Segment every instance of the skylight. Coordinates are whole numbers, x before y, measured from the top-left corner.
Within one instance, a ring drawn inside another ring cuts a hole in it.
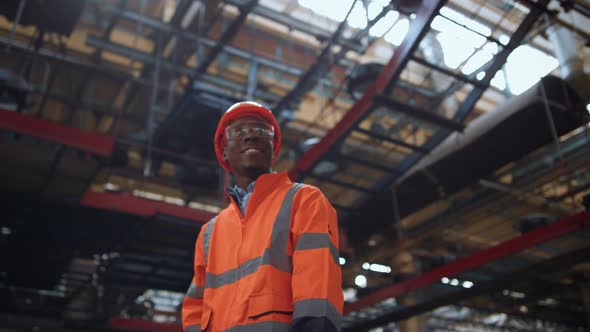
[[[431,28],[437,32],[436,37],[442,48],[444,65],[452,69],[459,69],[464,75],[471,75],[488,62],[501,50],[501,46],[487,40],[485,36],[492,36],[491,28],[454,10],[443,7],[431,24]],[[539,81],[539,79],[557,68],[558,63],[555,58],[527,45],[523,45],[514,50],[510,56],[505,66],[506,73],[498,70],[491,81],[491,85],[501,90],[509,88],[511,93],[520,94]],[[390,11],[369,30],[370,35],[380,37],[395,46],[399,46],[409,31],[411,21],[395,11]],[[309,9],[318,14],[339,22],[343,21],[354,0],[298,0],[299,5]],[[350,27],[363,30],[367,25],[367,21],[375,18],[389,2],[388,0],[372,0],[368,2],[362,1],[356,1],[347,22]],[[501,34],[498,38],[502,44],[506,45],[510,38]],[[481,80],[489,73],[480,72],[475,75]],[[531,58],[535,61],[534,65],[530,64]]]
[[[316,13],[316,14],[324,16],[338,22],[342,22],[346,16],[354,0],[325,0],[321,1],[313,0],[298,0],[298,4],[303,7],[310,9]]]
[[[558,67],[558,63],[557,59],[544,53],[539,50],[527,45],[522,45],[514,50],[508,58],[506,65],[506,72],[509,86],[511,93],[518,95],[525,91],[538,82],[540,78],[550,73]]]
[[[396,46],[399,46],[404,39],[409,30],[409,19],[401,19],[395,23],[395,24],[391,29],[384,37],[385,40],[391,43]]]
[[[318,15],[324,16],[338,22],[342,22],[346,16],[347,12],[353,2],[352,0],[325,0],[321,1],[309,0],[298,0],[300,6],[307,8],[311,10]],[[353,28],[360,29],[367,28],[368,20],[372,20],[379,15],[383,9],[387,5],[389,1],[379,0],[373,0],[368,3],[366,9],[362,1],[356,1],[350,15],[347,20],[348,25]],[[399,12],[391,10],[382,18],[369,30],[369,34],[375,37],[381,37],[389,31],[396,22],[400,16]],[[403,35],[394,37],[390,35],[389,39],[402,40],[408,30],[404,28],[405,24],[403,23],[397,33],[403,32]]]

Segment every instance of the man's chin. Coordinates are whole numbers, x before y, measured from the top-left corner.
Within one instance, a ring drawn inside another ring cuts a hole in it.
[[[252,165],[246,165],[242,168],[244,172],[250,176],[258,176],[262,174],[268,173],[270,170],[270,166],[266,165],[250,164]]]

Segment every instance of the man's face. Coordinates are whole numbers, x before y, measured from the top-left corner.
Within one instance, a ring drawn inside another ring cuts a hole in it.
[[[234,121],[228,125],[227,129],[237,136],[232,137],[228,137],[226,129],[226,143],[223,154],[227,162],[230,166],[234,174],[245,175],[253,174],[252,172],[268,171],[272,165],[273,153],[273,137],[264,135],[259,131],[260,124],[270,126],[259,118],[252,116],[244,116]],[[257,128],[252,131],[251,128]]]

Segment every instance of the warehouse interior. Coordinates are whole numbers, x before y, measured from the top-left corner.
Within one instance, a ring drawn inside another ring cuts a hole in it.
[[[292,180],[320,187],[338,213],[344,298],[343,331],[587,331],[590,323],[590,1],[554,0],[115,0],[5,0],[0,3],[0,193],[3,209],[0,221],[0,331],[180,331],[180,303],[191,281],[195,240],[201,227],[229,203],[223,189],[233,180],[218,164],[213,147],[213,133],[223,112],[236,101],[253,100],[270,107],[281,126],[284,144],[273,170],[288,173]]]

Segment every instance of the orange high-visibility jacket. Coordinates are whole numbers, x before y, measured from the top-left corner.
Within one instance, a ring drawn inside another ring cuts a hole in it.
[[[261,175],[256,181],[255,188],[249,200],[244,217],[233,198],[231,204],[203,227],[196,242],[194,265],[194,277],[183,302],[182,315],[183,328],[187,332],[204,331],[263,332],[288,331],[293,323],[318,319],[323,321],[322,325],[331,325],[326,331],[340,331],[343,302],[338,247],[338,230],[336,212],[322,193],[315,187],[291,182],[286,173]]]

